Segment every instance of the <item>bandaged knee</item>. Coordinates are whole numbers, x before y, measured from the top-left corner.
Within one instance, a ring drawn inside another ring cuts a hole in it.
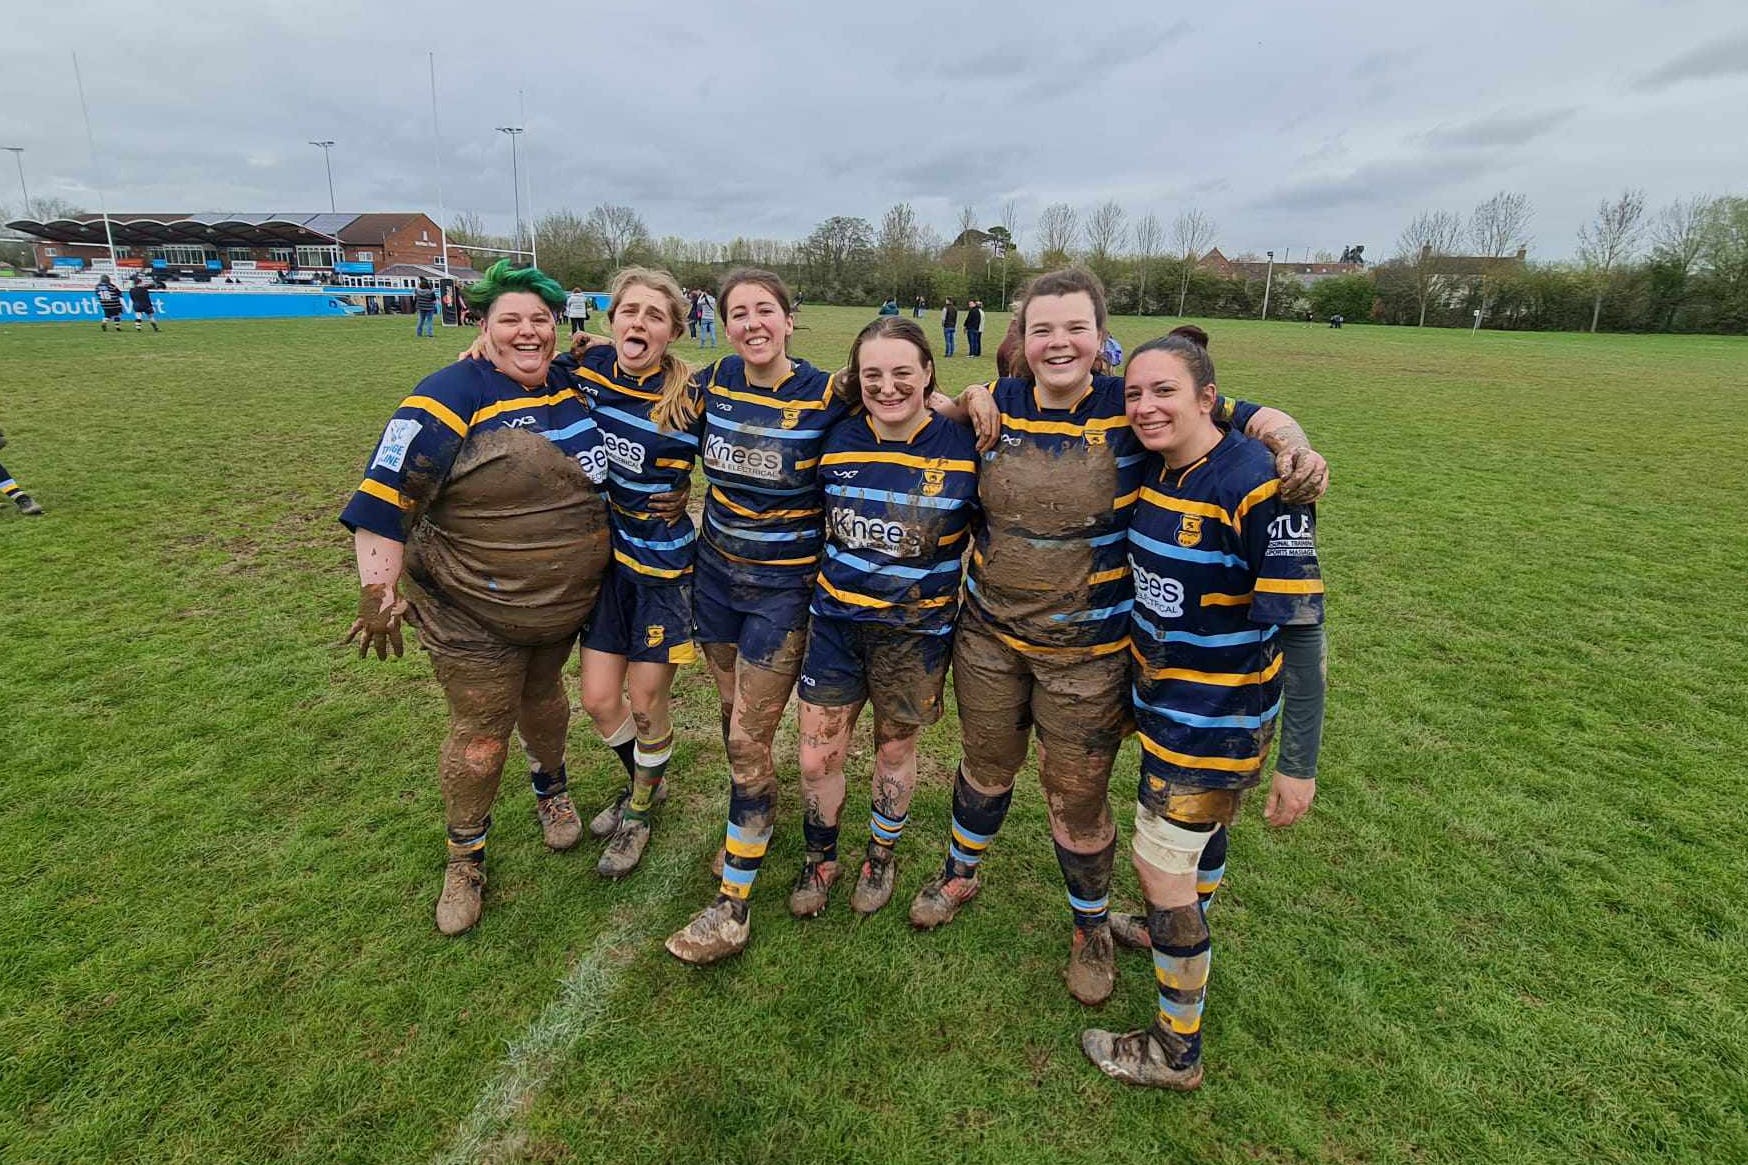
[[[1200,857],[1214,835],[1215,827],[1212,823],[1200,829],[1183,826],[1159,815],[1138,802],[1132,845],[1136,857],[1150,867],[1171,875],[1195,875]]]

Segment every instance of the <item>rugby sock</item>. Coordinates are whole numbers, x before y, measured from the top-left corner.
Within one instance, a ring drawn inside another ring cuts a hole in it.
[[[1067,849],[1058,842],[1053,842],[1057,859],[1067,888],[1067,894],[1077,928],[1084,929],[1108,924],[1109,895],[1116,849],[1115,836],[1104,849],[1092,854],[1081,854]]]
[[[836,862],[838,858],[837,845],[840,829],[839,825],[829,825],[823,822],[816,822],[809,817],[804,817],[803,826],[806,851],[806,861],[811,862]]]
[[[1011,802],[1012,787],[992,796],[980,793],[968,783],[961,765],[954,782],[952,834],[945,869],[947,877],[973,877],[984,853],[1000,828]]]
[[[451,829],[447,830],[446,847],[449,861],[466,860],[481,864],[484,858],[487,836],[490,826],[489,816],[477,832],[464,833]]]
[[[1174,1068],[1188,1068],[1200,1058],[1201,1025],[1209,974],[1211,938],[1201,905],[1162,908],[1149,904],[1148,922],[1158,993],[1158,1011],[1152,1030]]]
[[[623,820],[647,821],[653,808],[654,798],[665,778],[665,772],[672,753],[673,733],[671,729],[665,736],[647,740],[640,737],[635,741],[634,754],[635,769],[631,796],[623,811]]]
[[[544,800],[558,794],[566,792],[568,787],[568,778],[566,766],[561,764],[556,772],[548,773],[532,768],[530,774],[531,785],[537,798]]]
[[[903,831],[909,820],[908,811],[904,816],[894,819],[883,814],[874,806],[871,810],[870,825],[870,839],[873,845],[884,851],[884,856],[889,858],[901,838]]]
[[[13,478],[3,475],[3,471],[0,471],[0,477],[4,477],[0,482],[0,493],[10,500],[21,492],[21,488]]]
[[[1222,825],[1215,832],[1200,856],[1197,873],[1197,892],[1200,906],[1205,914],[1224,877],[1229,837],[1229,829]]]
[[[772,832],[772,794],[755,797],[747,794],[736,785],[731,793],[724,847],[725,859],[718,900],[728,900],[736,905],[735,916],[738,920],[746,918],[746,901],[766,853]]]
[[[617,754],[623,765],[629,779],[635,779],[635,766],[634,755],[636,731],[634,719],[628,714],[623,724],[612,734],[603,736],[604,743]]]

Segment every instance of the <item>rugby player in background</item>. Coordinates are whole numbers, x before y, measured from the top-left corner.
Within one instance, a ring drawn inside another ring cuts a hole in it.
[[[1311,807],[1322,728],[1324,688],[1323,584],[1315,547],[1315,510],[1283,502],[1271,455],[1260,443],[1216,425],[1217,389],[1203,331],[1187,326],[1137,349],[1128,366],[1125,392],[1128,424],[1151,455],[1127,536],[1135,597],[1130,622],[1135,669],[1134,709],[1142,750],[1132,858],[1146,901],[1146,929],[1155,968],[1158,1007],[1151,1027],[1122,1035],[1094,1028],[1082,1034],[1083,1052],[1108,1076],[1133,1084],[1191,1091],[1202,1083],[1201,1025],[1211,953],[1206,908],[1225,871],[1228,833],[1245,790],[1259,784],[1278,718],[1282,744],[1263,816],[1273,827],[1291,826]]]
[[[450,936],[471,929],[481,914],[485,844],[512,729],[518,729],[531,763],[535,808],[547,846],[558,851],[577,844],[582,828],[566,792],[565,747],[570,708],[561,673],[595,604],[609,554],[608,520],[602,494],[608,461],[586,398],[575,392],[569,372],[553,367],[556,314],[565,304],[563,288],[541,272],[502,260],[462,293],[482,322],[486,359],[459,361],[423,379],[397,409],[378,442],[364,479],[339,518],[353,532],[360,583],[358,614],[346,638],[382,657],[402,654],[402,615],[415,624],[449,704],[449,728],[438,763],[448,839],[444,887],[436,907],[437,928]]]
[[[858,390],[864,414],[842,420],[827,436],[820,467],[826,510],[826,556],[816,585],[799,689],[800,764],[805,812],[806,858],[789,903],[796,917],[813,917],[824,909],[839,872],[837,846],[845,789],[845,755],[864,702],[873,704],[875,749],[868,845],[850,904],[857,913],[870,915],[885,905],[893,892],[897,847],[917,778],[918,732],[939,719],[968,532],[976,506],[977,460],[972,430],[930,412],[925,403],[935,389],[934,359],[920,325],[891,314],[866,325],[852,345],[846,381]]]
[[[1102,286],[1089,271],[1070,269],[1039,275],[1023,293],[1018,317],[1029,379],[1011,378],[967,389],[960,401],[979,429],[981,513],[953,653],[954,686],[963,735],[962,759],[954,783],[951,835],[945,867],[920,890],[911,907],[911,923],[924,929],[947,923],[982,888],[977,868],[1009,809],[1015,776],[1026,758],[1029,730],[1037,737],[1040,780],[1075,926],[1065,980],[1073,997],[1092,1006],[1107,1000],[1115,982],[1114,945],[1107,908],[1117,839],[1106,796],[1114,758],[1131,725],[1128,647],[1131,592],[1125,535],[1146,454],[1125,421],[1122,380],[1091,373],[1105,335],[1106,311]],[[1296,478],[1320,493],[1326,469],[1291,418],[1275,410],[1221,401],[1222,420],[1266,434]]]
[[[0,466],[0,493],[14,504],[23,515],[32,516],[40,516],[44,514],[43,507],[28,494],[24,492],[12,475],[5,470],[4,466]],[[4,433],[0,431],[0,448],[4,448],[7,443]]]
[[[683,505],[697,453],[700,403],[689,381],[691,371],[668,347],[683,332],[686,303],[678,283],[667,272],[635,267],[622,270],[613,279],[608,315],[613,342],[586,349],[578,362],[562,356],[557,362],[573,366],[584,390],[593,400],[608,459],[608,494],[613,556],[590,628],[583,635],[581,655],[582,703],[603,738],[627,766],[627,785],[589,824],[591,834],[610,839],[596,867],[603,876],[622,877],[637,867],[650,836],[652,807],[667,796],[665,776],[674,740],[670,693],[679,665],[695,662],[691,608],[695,529]]]

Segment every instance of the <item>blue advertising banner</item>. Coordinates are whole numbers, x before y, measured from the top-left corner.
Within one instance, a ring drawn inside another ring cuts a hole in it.
[[[362,261],[335,262],[332,267],[333,272],[337,274],[360,275],[367,275],[374,274],[374,263]]]
[[[151,293],[155,310],[165,320],[226,319],[313,317],[341,317],[358,313],[361,309],[334,295],[320,292],[201,292],[162,290]],[[0,323],[95,321],[102,318],[95,294],[89,290],[7,290],[0,285]]]

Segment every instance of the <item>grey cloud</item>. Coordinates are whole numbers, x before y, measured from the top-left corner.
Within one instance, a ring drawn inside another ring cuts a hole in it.
[[[1521,114],[1498,114],[1449,127],[1440,126],[1426,133],[1425,140],[1431,145],[1439,147],[1486,148],[1522,145],[1546,134],[1573,116],[1575,109],[1561,108]]]
[[[1730,37],[1709,42],[1677,57],[1638,78],[1631,87],[1646,93],[1660,91],[1685,81],[1748,75],[1748,31]]]
[[[1494,160],[1477,152],[1439,156],[1422,156],[1369,163],[1338,177],[1310,180],[1289,185],[1249,204],[1256,209],[1313,212],[1363,205],[1387,205],[1451,183],[1463,181],[1494,168]]]

